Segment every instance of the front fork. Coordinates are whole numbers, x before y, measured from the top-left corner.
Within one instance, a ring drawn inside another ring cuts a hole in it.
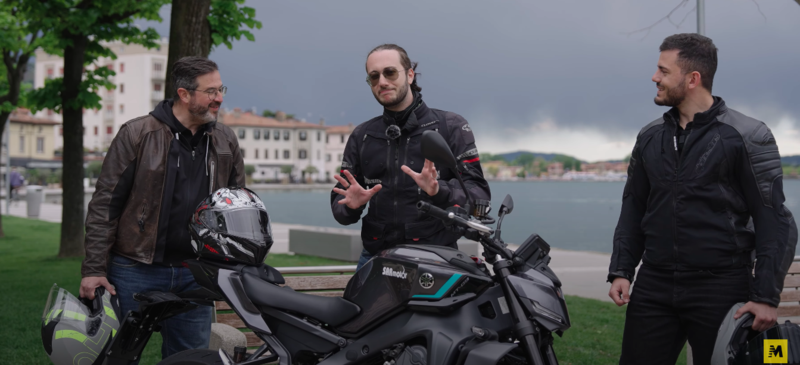
[[[509,260],[500,260],[494,264],[493,270],[499,277],[502,288],[511,314],[514,322],[514,332],[524,351],[527,361],[533,365],[556,365],[557,361],[551,345],[549,343],[546,353],[548,362],[544,361],[535,336],[539,334],[539,329],[534,322],[527,317],[520,303],[507,278],[511,274],[509,269],[513,264]]]

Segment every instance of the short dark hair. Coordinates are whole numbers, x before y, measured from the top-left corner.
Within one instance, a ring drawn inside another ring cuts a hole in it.
[[[713,80],[717,67],[718,60],[717,55],[718,50],[710,38],[694,33],[684,33],[673,35],[665,38],[660,47],[661,52],[672,50],[678,50],[678,65],[684,74],[696,71],[700,73],[702,82],[702,86],[710,92],[712,92]]]
[[[190,56],[181,58],[173,64],[171,73],[173,84],[173,100],[177,100],[180,98],[178,94],[178,89],[183,88],[187,90],[193,90],[197,88],[197,77],[219,70],[217,64],[209,59],[201,57]]]
[[[384,50],[394,50],[398,52],[400,56],[401,64],[405,71],[412,68],[415,72],[414,80],[411,85],[411,89],[418,92],[422,90],[420,86],[418,86],[417,82],[417,78],[420,74],[416,72],[417,62],[411,62],[409,57],[406,51],[401,47],[395,44],[383,44],[376,47],[369,52],[368,56],[377,51]]]

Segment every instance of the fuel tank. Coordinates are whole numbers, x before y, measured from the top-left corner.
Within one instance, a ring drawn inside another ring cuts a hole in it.
[[[478,295],[492,284],[492,279],[467,254],[452,248],[440,246],[412,245],[403,245],[383,251],[375,256],[356,273],[348,284],[343,297],[359,306],[362,310],[358,316],[336,329],[342,335],[357,336],[406,309],[409,301],[440,301],[457,296],[470,293]]]

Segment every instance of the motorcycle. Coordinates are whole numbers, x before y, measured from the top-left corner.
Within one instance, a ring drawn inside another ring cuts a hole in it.
[[[225,301],[264,344],[245,360],[236,362],[223,350],[187,350],[160,361],[160,365],[193,364],[258,365],[277,361],[280,365],[299,364],[339,365],[344,364],[385,364],[389,365],[450,364],[554,365],[558,363],[553,347],[553,334],[561,336],[571,325],[560,281],[550,268],[550,245],[534,233],[512,252],[501,238],[502,220],[513,211],[513,199],[507,195],[499,210],[496,229],[489,227],[495,220],[488,216],[488,202],[475,202],[468,196],[469,205],[445,210],[422,201],[417,204],[418,210],[443,221],[448,228],[483,245],[483,260],[445,246],[404,245],[385,250],[374,257],[351,278],[342,297],[325,297],[299,293],[286,286],[280,272],[265,264],[255,266],[200,259],[186,262],[202,290],[178,295],[160,292],[140,293],[135,296],[141,303],[140,310],[127,313],[106,353],[106,365],[128,364],[137,360],[152,333],[159,330],[159,322],[202,305],[213,305],[213,301]],[[422,154],[437,165],[457,171],[460,167],[440,133],[428,131],[422,137]]]

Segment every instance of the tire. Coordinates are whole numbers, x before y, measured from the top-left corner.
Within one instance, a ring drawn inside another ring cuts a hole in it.
[[[218,351],[207,349],[194,349],[192,350],[186,350],[173,355],[157,363],[157,365],[223,365],[223,364]]]

